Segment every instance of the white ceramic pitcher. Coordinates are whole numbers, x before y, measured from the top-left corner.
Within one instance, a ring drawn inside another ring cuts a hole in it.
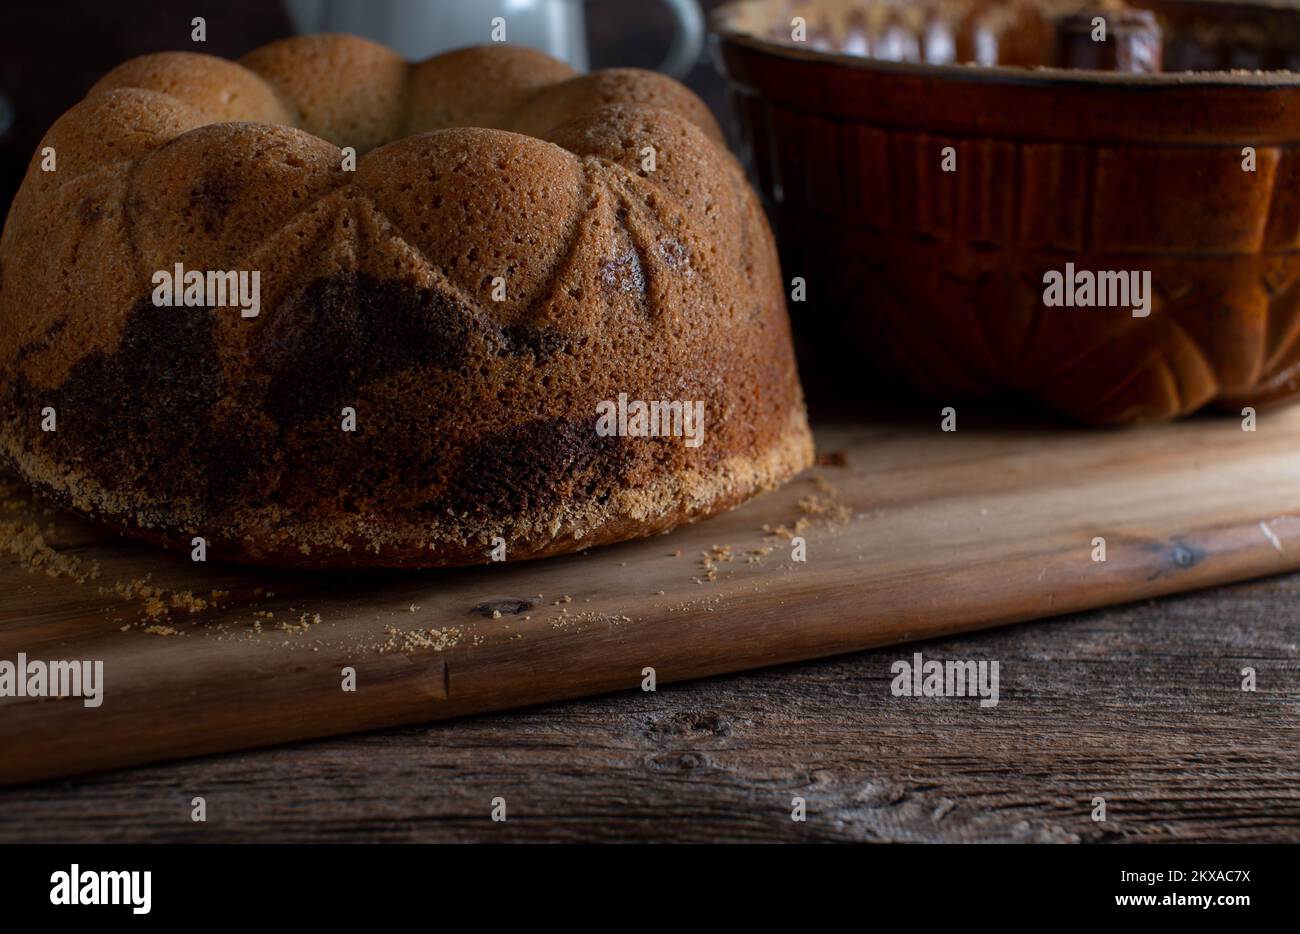
[[[447,50],[491,41],[494,20],[500,16],[505,25],[505,41],[540,49],[584,72],[588,65],[583,0],[284,0],[294,26],[299,33],[348,32],[382,42],[414,62]],[[662,0],[673,15],[677,26],[672,45],[658,70],[682,78],[697,61],[705,38],[704,16],[696,0]]]

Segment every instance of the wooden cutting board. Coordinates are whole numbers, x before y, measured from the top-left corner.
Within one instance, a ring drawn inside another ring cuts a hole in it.
[[[0,658],[104,660],[104,701],[89,709],[78,699],[0,698],[0,782],[11,783],[480,712],[616,690],[640,690],[645,668],[654,668],[659,691],[678,681],[1048,616],[1300,567],[1300,413],[1300,408],[1261,415],[1256,432],[1245,432],[1235,418],[1206,418],[1141,430],[1099,431],[962,414],[958,432],[940,432],[939,417],[856,418],[822,424],[817,434],[824,465],[729,514],[659,537],[541,562],[432,572],[301,573],[194,564],[184,555],[135,543],[58,512],[42,511],[12,492],[0,516]],[[792,535],[805,540],[807,561],[792,561]],[[345,666],[356,671],[356,691],[341,690]],[[1105,537],[1106,561],[1094,561],[1094,537]]]

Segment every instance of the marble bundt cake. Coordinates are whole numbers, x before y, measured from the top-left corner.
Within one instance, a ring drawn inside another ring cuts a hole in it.
[[[234,63],[199,54],[163,53],[131,60],[109,74],[51,128],[34,157],[0,238],[0,453],[11,468],[65,505],[149,539],[186,548],[202,536],[209,557],[298,566],[441,566],[488,561],[495,542],[510,560],[551,555],[656,532],[729,508],[807,467],[812,454],[771,231],[706,107],[681,85],[654,73],[617,69],[581,76],[541,53],[503,46],[464,49],[412,65],[384,47],[349,36],[311,36],[273,43]],[[237,272],[259,289],[257,302],[234,302]],[[682,410],[703,412],[702,433],[679,425]],[[636,403],[666,402],[648,422]],[[616,404],[622,417],[599,422]]]

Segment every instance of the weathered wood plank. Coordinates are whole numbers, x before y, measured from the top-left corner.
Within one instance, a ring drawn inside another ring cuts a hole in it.
[[[561,840],[1292,841],[1300,841],[1300,574],[1038,623],[736,675],[484,716],[0,791],[0,839],[35,841],[422,841]],[[917,648],[928,657],[1000,659],[1003,695],[997,708],[983,710],[970,700],[894,698],[889,692],[890,664]],[[789,820],[789,799],[798,793],[808,799],[808,822]],[[197,794],[208,799],[208,823],[191,823],[189,801]],[[1258,692],[1241,692],[1239,670],[1248,664],[1259,671]],[[1109,801],[1107,823],[1090,821],[1091,799],[1100,793]],[[497,795],[507,798],[507,822],[490,821],[490,802]]]
[[[71,701],[0,699],[0,774],[13,782],[512,707],[635,687],[651,665],[661,684],[991,626],[1284,570],[1300,563],[1300,409],[1269,415],[1256,433],[1243,433],[1234,419],[1204,419],[1138,432],[1102,432],[965,417],[957,434],[938,432],[938,420],[844,423],[821,431],[822,448],[846,452],[846,467],[824,467],[723,517],[661,537],[561,559],[439,573],[318,575],[192,565],[185,557],[118,541],[84,525],[55,523],[56,557],[100,562],[102,583],[149,579],[162,594],[98,595],[95,584],[27,574],[12,560],[0,572],[0,657],[103,658],[109,685],[104,706],[91,712]],[[807,538],[809,561],[793,562],[788,539],[768,532],[780,525]],[[189,615],[179,594],[211,592],[223,590],[214,607]],[[357,668],[359,691],[340,691],[342,667]],[[1106,536],[1107,562],[1091,560],[1091,541]],[[170,626],[178,634],[159,637],[142,624]],[[141,621],[162,603],[170,618]]]

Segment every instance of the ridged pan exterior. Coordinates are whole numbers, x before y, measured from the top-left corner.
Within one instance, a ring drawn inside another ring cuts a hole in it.
[[[1087,422],[1117,424],[1165,420],[1214,406],[1235,411],[1292,401],[1300,394],[1300,80],[1292,76],[1180,80],[963,67],[897,66],[822,54],[723,32],[720,51],[752,176],[773,217],[787,275],[807,279],[808,304],[791,306],[797,332],[807,336],[820,367],[861,372],[863,364],[946,401],[981,395],[1016,395]],[[1128,307],[1046,307],[1044,274],[1076,270],[1150,272],[1153,292],[1149,317],[1134,317]],[[956,171],[944,171],[944,148],[955,152]],[[1243,171],[1246,147],[1254,148],[1255,171]]]

